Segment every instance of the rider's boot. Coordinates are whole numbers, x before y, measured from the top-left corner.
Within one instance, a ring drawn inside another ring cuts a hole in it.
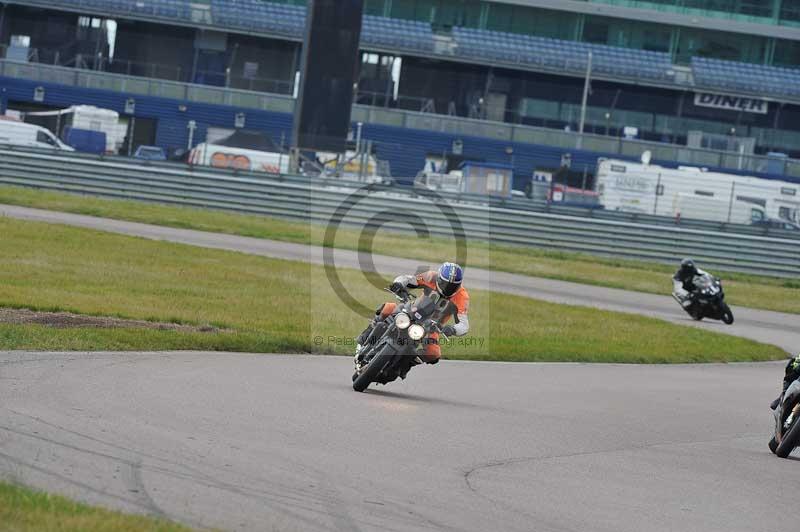
[[[423,364],[423,360],[418,356],[414,356],[411,360],[409,366],[403,371],[399,374],[400,379],[405,379],[407,375],[411,368],[418,365]]]

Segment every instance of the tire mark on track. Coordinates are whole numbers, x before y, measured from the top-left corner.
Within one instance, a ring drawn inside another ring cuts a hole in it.
[[[234,484],[189,467],[180,465],[158,457],[153,458],[167,465],[163,466],[137,463],[136,459],[132,459],[82,447],[6,426],[0,424],[0,430],[111,461],[133,471],[138,467],[142,470],[168,476],[174,480],[190,482],[194,485],[227,492],[259,502],[284,515],[293,522],[305,524],[301,529],[318,529],[322,521],[341,517],[341,509],[336,509],[335,500],[331,500],[330,496],[317,494],[307,490],[290,486],[282,487],[267,479],[258,479],[246,484]],[[149,498],[145,499],[141,496],[141,486],[132,488],[139,492],[128,491],[133,498],[123,497],[91,486],[50,470],[16,459],[10,455],[0,454],[0,458],[5,457],[10,461],[43,474],[48,475],[99,495],[106,496],[141,509],[148,513],[156,511],[164,513]],[[193,523],[182,517],[173,519],[199,528],[199,523]],[[67,432],[92,440],[101,441],[72,431]],[[353,530],[348,525],[340,530]],[[137,450],[125,450],[136,455]],[[265,487],[256,487],[257,483]]]
[[[161,518],[174,520],[157,504],[148,491],[146,486],[142,478],[142,460],[140,458],[129,464],[125,476],[128,492],[133,494],[141,502],[142,506],[148,508],[151,515]]]
[[[539,456],[511,458],[486,462],[473,467],[463,473],[464,480],[471,491],[478,493],[477,489],[470,483],[470,476],[482,470],[523,463],[554,460],[564,458],[569,458],[625,452],[636,452],[661,447],[679,446],[716,443],[763,436],[763,433],[753,434],[742,434],[706,440],[659,442],[628,447],[623,447],[599,450]]]
[[[469,491],[501,508],[524,516],[536,522],[540,526],[546,526],[548,530],[568,532],[583,532],[579,529],[567,528],[562,524],[550,522],[542,523],[540,517],[536,515],[485,494],[478,489],[470,479],[477,473],[484,470],[528,463],[542,462],[552,460],[610,454],[624,452],[635,452],[664,447],[704,444],[711,444],[728,441],[758,437],[764,434],[743,434],[706,440],[661,442],[625,447],[571,453],[526,457],[510,458],[486,462],[470,468],[463,473],[463,479]]]
[[[81,482],[63,474],[59,473],[38,465],[22,460],[8,454],[0,452],[0,457],[20,469],[28,469],[47,476],[55,478],[64,483],[76,486],[87,492],[120,502],[144,510],[148,508],[143,508],[138,500],[134,498],[127,498],[121,495],[115,494],[109,491],[99,489],[87,483]],[[17,479],[22,478],[18,474]],[[17,482],[20,484],[26,484],[23,482]]]
[[[60,425],[49,422],[39,417],[14,410],[8,410],[16,415],[30,419],[49,427],[85,440],[141,458],[147,458],[155,462],[166,464],[167,467],[152,465],[146,466],[149,471],[171,475],[178,475],[179,473],[168,468],[172,466],[185,471],[184,475],[186,480],[194,479],[203,480],[207,482],[218,482],[217,478],[208,472],[200,470],[194,466],[176,463],[154,454],[128,447],[69,429]],[[66,447],[76,451],[87,453],[103,458],[122,461],[126,465],[130,465],[133,461],[110,454],[84,448],[32,434],[25,433],[0,425],[0,429],[4,429],[17,432],[18,434],[42,440],[52,444]],[[221,474],[227,474],[230,472],[222,468],[203,465],[213,472]],[[241,480],[249,480],[253,484],[266,481],[264,479],[256,477],[247,478],[242,475]],[[275,496],[297,501],[300,497],[289,497],[286,493],[282,492]],[[299,489],[301,496],[308,497],[309,494]],[[321,496],[317,502],[323,501]]]

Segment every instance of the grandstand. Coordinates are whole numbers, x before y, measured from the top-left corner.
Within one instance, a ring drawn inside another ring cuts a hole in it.
[[[356,113],[397,175],[412,175],[421,168],[426,151],[447,150],[461,140],[468,155],[513,166],[518,175],[530,175],[534,166],[552,166],[567,149],[576,161],[594,161],[598,156],[633,157],[650,148],[661,163],[689,163],[753,173],[800,175],[800,165],[781,157],[761,158],[772,151],[800,159],[800,0],[698,0],[592,0],[488,2],[475,0],[367,0],[361,40],[363,55],[358,102],[374,112],[358,107]],[[232,115],[247,113],[247,128],[259,124],[279,142],[290,131],[292,101],[305,25],[305,6],[303,1],[229,0],[23,0],[2,3],[0,39],[4,56],[1,81],[3,109],[47,109],[97,101],[123,113],[126,100],[136,99],[137,142],[157,144],[172,151],[188,146],[188,122],[198,124],[192,140],[200,143],[207,127],[233,127]],[[586,116],[587,140],[576,150],[582,90],[591,53],[593,75]],[[686,150],[694,130],[716,137],[733,136],[753,142],[705,144]],[[708,146],[724,149],[723,145],[752,146],[752,153],[708,153]],[[703,92],[720,96],[709,106],[696,96]],[[619,138],[635,130],[636,140],[624,141]]]

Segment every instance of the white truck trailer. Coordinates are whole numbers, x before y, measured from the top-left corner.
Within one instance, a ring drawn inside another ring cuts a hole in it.
[[[645,156],[642,163],[601,158],[598,162],[596,188],[602,205],[608,210],[733,223],[749,223],[767,218],[779,218],[795,222],[800,221],[800,183],[796,183],[708,171],[704,168],[688,167],[668,168],[650,164],[646,164],[649,158]]]

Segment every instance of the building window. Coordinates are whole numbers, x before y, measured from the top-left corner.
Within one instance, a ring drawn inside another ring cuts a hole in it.
[[[505,182],[503,174],[489,173],[487,177],[487,191],[492,192],[504,192],[504,184]]]

